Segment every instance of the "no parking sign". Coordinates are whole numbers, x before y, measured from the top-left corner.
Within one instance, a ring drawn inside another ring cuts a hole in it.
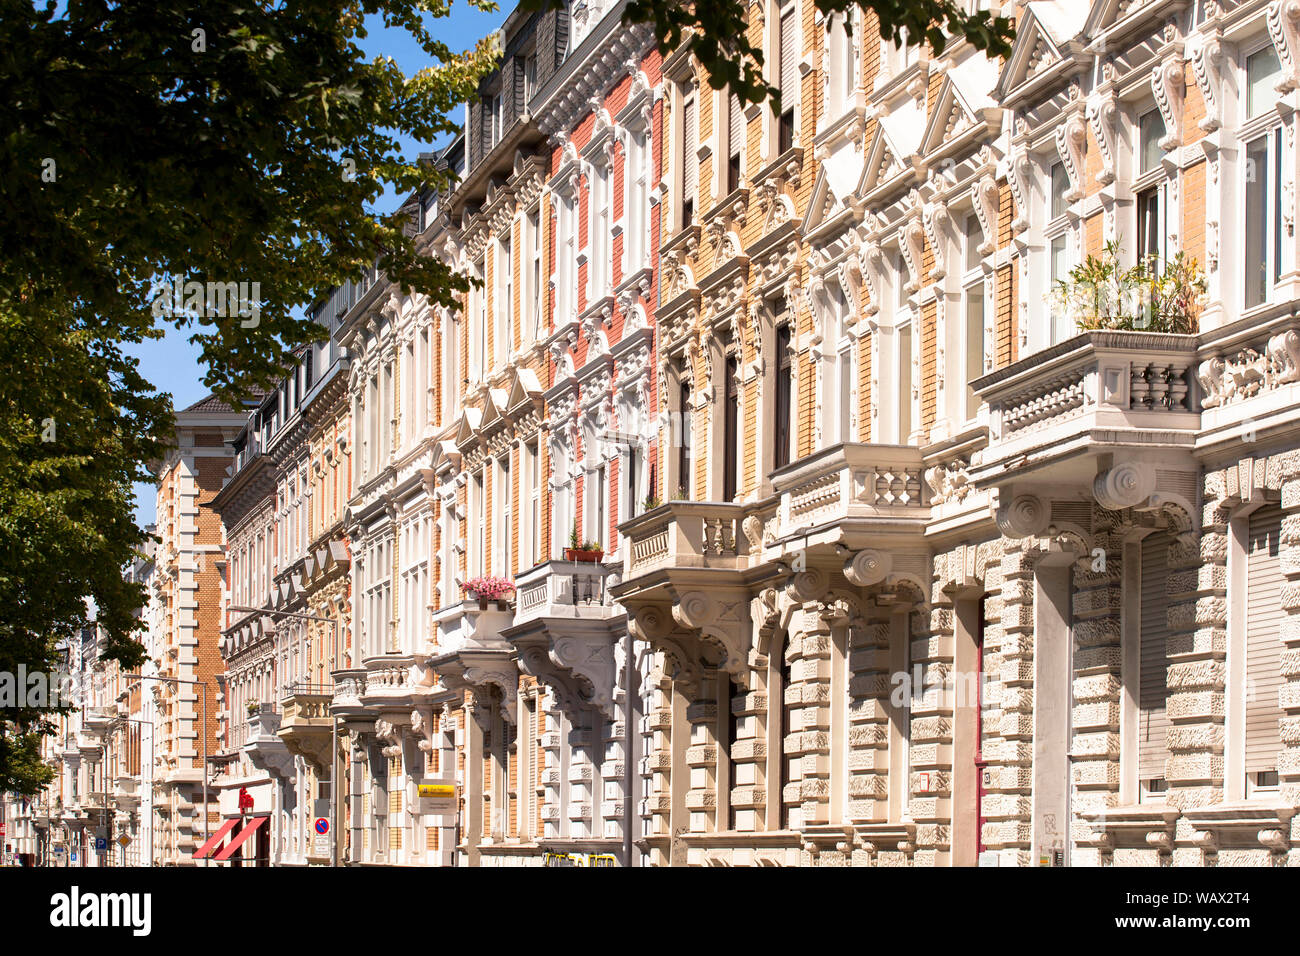
[[[330,827],[330,823],[328,817],[316,817],[314,825],[316,834],[323,836],[328,835]]]

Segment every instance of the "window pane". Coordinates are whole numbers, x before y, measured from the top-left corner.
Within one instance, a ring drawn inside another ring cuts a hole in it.
[[[978,248],[982,241],[982,231],[977,216],[972,214],[965,219],[965,269],[969,271],[978,267],[982,261]]]
[[[908,325],[899,329],[899,429],[898,444],[906,444],[912,429],[912,405],[911,401],[912,385],[912,327]]]
[[[1245,304],[1249,309],[1266,301],[1268,290],[1268,269],[1266,260],[1268,220],[1267,184],[1268,138],[1262,137],[1249,144],[1247,150],[1245,200]]]
[[[1059,236],[1051,240],[1050,257],[1051,280],[1053,284],[1067,277],[1069,268],[1066,236]],[[1051,333],[1051,342],[1055,344],[1073,335],[1075,327],[1067,313],[1054,311],[1051,317],[1052,326]]]
[[[1137,202],[1138,210],[1138,259],[1145,259],[1152,256],[1160,256],[1163,246],[1163,227],[1159,216],[1160,206],[1158,189],[1152,189],[1139,194]]]
[[[984,305],[983,301],[984,289],[983,282],[966,289],[966,414],[969,419],[975,417],[979,403],[971,383],[983,374],[984,331]]]
[[[1066,196],[1070,189],[1069,179],[1062,163],[1057,162],[1051,166],[1051,218],[1055,219],[1064,214],[1069,206]]]
[[[1271,43],[1247,58],[1246,65],[1247,95],[1247,118],[1253,118],[1271,107],[1277,97],[1275,88],[1281,69],[1275,48]]]
[[[1163,118],[1158,110],[1153,110],[1141,116],[1139,133],[1140,171],[1145,172],[1158,167],[1164,152],[1159,145],[1159,140],[1165,136],[1165,126]]]

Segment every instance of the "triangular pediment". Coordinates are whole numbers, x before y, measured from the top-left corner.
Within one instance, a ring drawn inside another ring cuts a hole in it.
[[[454,442],[459,449],[464,449],[477,441],[483,414],[479,409],[470,407],[464,409],[458,421]]]
[[[484,394],[485,400],[477,430],[481,433],[488,434],[504,426],[506,422],[504,410],[507,402],[507,392],[502,389],[487,389]]]
[[[518,368],[512,376],[507,400],[505,406],[507,414],[512,415],[542,400],[543,391],[539,378],[534,370],[527,368]]]
[[[943,83],[929,117],[919,151],[922,156],[928,156],[962,132],[970,128],[976,121],[976,116],[950,75]]]
[[[883,123],[877,123],[867,153],[862,175],[855,192],[858,197],[864,197],[903,172],[904,167],[897,149],[891,140]]]
[[[1009,58],[1000,75],[997,90],[999,97],[1003,97],[1029,80],[1040,71],[1059,61],[1063,58],[1059,47],[1034,11],[1033,4],[1025,8],[1023,20],[1018,26],[1016,38]]]
[[[837,204],[837,200],[831,188],[827,169],[823,163],[819,170],[805,216],[802,223],[802,231],[805,235],[814,230],[829,217]]]

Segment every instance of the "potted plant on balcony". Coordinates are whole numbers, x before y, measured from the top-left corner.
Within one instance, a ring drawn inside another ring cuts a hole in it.
[[[463,586],[464,591],[469,595],[478,599],[480,610],[487,610],[490,601],[495,601],[499,609],[504,610],[509,608],[509,596],[515,592],[515,585],[507,579],[489,576],[481,576],[466,582]]]
[[[1119,243],[1110,241],[1100,256],[1088,256],[1083,263],[1073,268],[1066,279],[1057,280],[1045,297],[1053,313],[1071,317],[1079,331],[1101,330],[1140,331],[1170,334],[1196,334],[1207,291],[1206,277],[1194,258],[1186,257],[1181,251],[1164,263],[1155,257],[1144,258],[1126,269],[1119,264]]]
[[[594,563],[600,561],[604,553],[600,543],[593,541],[580,542],[576,522],[570,534],[570,547],[564,550],[565,561]]]

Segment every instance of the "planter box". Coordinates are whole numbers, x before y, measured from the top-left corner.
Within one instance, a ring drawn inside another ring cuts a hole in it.
[[[588,550],[573,548],[566,548],[564,551],[565,560],[571,562],[577,562],[598,563],[602,558],[604,553],[602,549],[592,550]]]

